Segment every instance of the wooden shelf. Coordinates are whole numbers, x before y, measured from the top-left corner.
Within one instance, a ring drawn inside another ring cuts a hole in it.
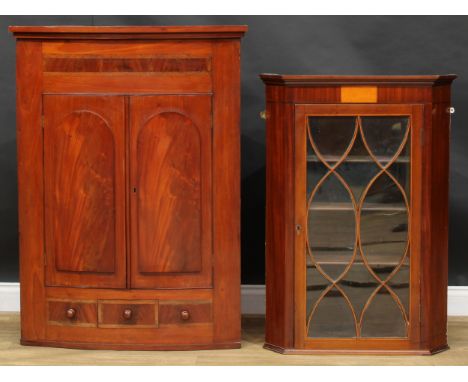
[[[390,266],[394,266],[398,265],[401,258],[395,259],[394,255],[387,254],[378,255],[369,257],[366,257],[368,263],[372,266],[380,266],[385,267]],[[317,261],[321,265],[334,265],[341,266],[349,264],[351,256],[350,254],[345,255],[343,254],[335,254],[330,254],[330,258],[325,261]],[[358,254],[354,260],[354,264],[358,264],[362,265],[364,264],[361,256]],[[316,267],[311,263],[309,256],[307,259],[307,268],[312,268]],[[404,264],[408,265],[409,258],[407,257],[405,260]]]
[[[315,203],[313,201],[308,210],[315,210],[338,211],[353,211],[354,209],[353,205],[350,203],[339,202],[335,203]],[[360,211],[406,211],[405,205],[397,204],[370,203],[369,203],[366,203]]]
[[[375,163],[371,157],[367,155],[356,155],[352,156],[348,156],[343,163]],[[341,158],[341,156],[323,155],[322,157],[329,163],[334,163],[338,162]],[[381,163],[386,163],[392,160],[393,157],[389,156],[376,156],[377,160]],[[409,163],[410,160],[408,156],[401,156],[396,159],[395,163]],[[321,160],[315,155],[307,155],[307,162],[321,162]]]

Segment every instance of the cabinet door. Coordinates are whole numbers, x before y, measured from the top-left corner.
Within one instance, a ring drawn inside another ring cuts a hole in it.
[[[177,288],[210,287],[212,274],[212,240],[211,119],[211,97],[207,95],[187,96],[170,95],[172,96],[140,96],[130,97],[130,128],[131,252],[131,286],[135,288]]]
[[[122,288],[126,287],[125,266],[125,168],[124,162],[125,106],[123,97],[55,95],[44,95],[44,160],[46,277],[47,285],[86,287],[103,287]]]
[[[420,202],[420,138],[422,126],[422,106],[402,105],[303,105],[296,107],[296,171],[295,175],[296,221],[296,341],[298,347],[325,348],[376,347],[381,348],[396,346],[409,349],[418,337],[419,307],[419,248],[418,238]]]

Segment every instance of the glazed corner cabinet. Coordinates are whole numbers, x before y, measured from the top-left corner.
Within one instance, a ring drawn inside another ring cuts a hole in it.
[[[265,74],[260,76],[266,85],[267,155],[266,269],[266,348],[286,354],[307,353],[430,354],[446,349],[448,226],[448,183],[450,107],[450,86],[456,76],[303,76]]]
[[[143,27],[34,27],[17,26],[9,28],[17,39],[17,120],[22,344],[99,349],[186,349],[235,348],[240,346],[240,141],[239,120],[240,98],[240,40],[247,28],[243,26]]]

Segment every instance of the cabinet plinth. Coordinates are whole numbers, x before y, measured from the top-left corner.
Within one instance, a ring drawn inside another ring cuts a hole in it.
[[[240,134],[239,128],[240,98],[240,40],[247,28],[242,26],[143,27],[9,27],[17,40],[17,118],[21,307],[21,344],[93,349],[196,349],[235,348],[240,346]]]
[[[266,256],[266,348],[286,354],[432,354],[447,348],[448,176],[450,109],[450,85],[457,76],[312,76],[263,74],[261,78],[266,85],[267,167]]]

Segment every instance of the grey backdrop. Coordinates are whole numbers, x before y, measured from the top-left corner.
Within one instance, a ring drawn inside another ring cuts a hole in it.
[[[0,21],[0,122],[0,282],[18,281],[17,208],[15,118],[15,59],[14,40],[7,30],[8,25],[181,25],[210,24],[249,24],[249,29],[242,46],[242,283],[259,284],[264,283],[264,214],[265,192],[265,131],[263,121],[258,118],[258,112],[264,108],[263,86],[257,75],[262,72],[298,74],[439,74],[454,73],[460,75],[453,85],[453,104],[457,110],[452,122],[451,161],[449,285],[468,285],[468,258],[465,254],[468,229],[468,62],[468,17],[449,17],[299,16],[68,16],[46,16],[9,17],[1,16]]]

